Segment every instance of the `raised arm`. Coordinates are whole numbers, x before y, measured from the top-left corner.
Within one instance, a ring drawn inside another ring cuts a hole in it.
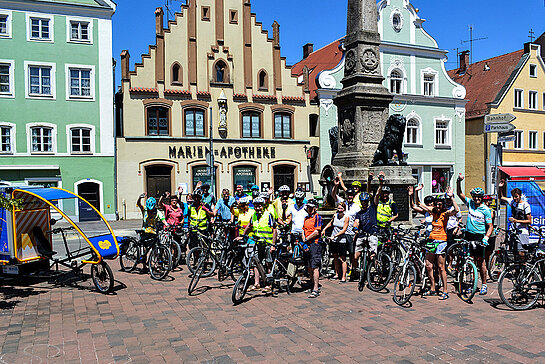
[[[374,177],[373,171],[372,173],[371,171],[368,176],[367,181],[366,191],[370,196],[371,192],[371,183]]]
[[[411,208],[415,211],[419,213],[424,214],[425,212],[419,205],[417,202],[415,204],[415,195],[413,186],[409,186],[408,188],[408,192]]]
[[[466,195],[462,192],[461,183],[464,179],[464,176],[460,173],[457,179],[456,185],[457,187],[457,194],[460,199],[465,203],[466,199]]]
[[[141,202],[142,198],[146,198],[147,197],[147,193],[142,193],[137,200],[136,205],[141,210],[142,214],[145,210]]]
[[[382,190],[384,183],[384,174],[385,173],[381,172],[379,174],[379,186],[374,197],[374,203],[377,207],[380,199],[381,192],[382,194]]]
[[[343,181],[342,176],[342,172],[339,172],[337,175],[338,179],[339,177],[340,186],[345,192],[347,189]]]
[[[503,196],[503,188],[505,185],[505,180],[503,179],[499,181],[498,186],[498,194],[499,200],[504,202],[508,204],[509,200],[506,196]]]

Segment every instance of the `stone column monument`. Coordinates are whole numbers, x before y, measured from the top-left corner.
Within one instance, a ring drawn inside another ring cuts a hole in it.
[[[395,165],[372,167],[375,153],[383,136],[388,116],[388,109],[393,97],[383,85],[384,79],[381,72],[379,47],[380,43],[380,36],[378,32],[377,9],[376,0],[348,0],[347,25],[347,33],[345,39],[345,71],[342,81],[343,87],[334,100],[338,110],[338,151],[331,164],[324,167],[321,178],[321,185],[330,187],[337,172],[343,172],[343,179],[346,185],[357,180],[365,183],[370,172],[376,175],[382,170],[386,176],[385,182],[391,187],[400,211],[400,220],[409,220],[408,201],[406,186],[415,183],[410,167]]]

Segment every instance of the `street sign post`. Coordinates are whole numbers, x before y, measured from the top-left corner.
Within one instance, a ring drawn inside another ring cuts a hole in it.
[[[516,119],[516,116],[512,114],[508,113],[504,113],[502,114],[494,114],[486,115],[484,120],[486,124],[491,123],[509,123]]]
[[[510,135],[508,136],[498,137],[498,142],[501,143],[513,141],[516,139],[515,136],[516,135]]]
[[[509,132],[515,129],[516,127],[512,124],[508,123],[504,123],[495,122],[491,123],[485,123],[484,126],[484,132],[487,133],[500,133]]]

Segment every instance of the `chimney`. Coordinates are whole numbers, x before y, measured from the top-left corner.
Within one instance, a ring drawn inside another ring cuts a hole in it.
[[[306,64],[303,68],[303,86],[304,92],[309,92],[309,69],[307,65]]]
[[[457,72],[460,75],[465,73],[466,72],[469,65],[469,57],[470,51],[468,50],[464,50],[466,51],[462,51],[459,55],[459,58],[460,66]]]
[[[121,53],[121,71],[122,81],[129,81],[129,68],[130,62],[129,64],[130,59],[130,55],[128,51],[129,50],[123,50]]]
[[[161,7],[157,7],[155,11],[156,23],[156,35],[161,36],[162,36],[164,31],[163,26],[163,15],[164,13],[162,8]]]
[[[308,43],[303,46],[303,59],[306,59],[313,51],[313,43]]]

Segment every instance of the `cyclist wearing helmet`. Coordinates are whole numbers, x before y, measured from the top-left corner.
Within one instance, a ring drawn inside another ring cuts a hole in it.
[[[449,186],[447,190],[447,194],[453,205],[454,209],[447,209],[445,198],[444,194],[439,195],[434,198],[433,207],[420,203],[419,207],[423,210],[431,215],[432,219],[432,229],[426,247],[428,251],[426,255],[426,261],[425,263],[431,289],[423,294],[425,296],[433,295],[435,292],[435,287],[434,266],[436,263],[443,283],[443,291],[440,296],[440,300],[448,299],[447,278],[445,263],[445,254],[447,246],[447,236],[446,229],[449,217],[455,215],[460,210],[455,201],[452,188]]]
[[[302,191],[297,191],[295,194],[295,203],[288,208],[286,224],[291,224],[291,238],[300,238],[303,230],[304,221],[308,214],[305,209],[305,205],[304,201],[305,195]],[[293,243],[293,241],[290,242]]]
[[[374,198],[374,201],[377,208],[377,225],[381,228],[385,228],[389,227],[394,220],[398,218],[398,212],[396,203],[390,198],[391,189],[387,186],[384,185],[384,174],[382,171],[379,175],[379,186],[376,194]]]
[[[367,236],[367,242],[374,255],[377,251],[378,241],[377,233],[376,206],[368,191],[366,192],[361,192],[359,198],[361,209],[355,216],[354,227],[358,231],[356,240],[355,259],[356,264],[360,258],[361,253],[364,249],[365,240],[366,238],[363,233]],[[369,191],[372,175],[367,186]]]
[[[243,186],[241,185],[237,185],[235,189],[236,192],[235,193],[234,197],[237,203],[238,203],[239,199],[244,197],[247,195],[244,193]]]
[[[279,188],[278,193],[279,191],[279,197],[274,200],[272,204],[274,208],[279,219],[279,223],[284,223],[287,219],[287,213],[289,206],[295,203],[289,196],[291,191],[289,186],[284,185]]]
[[[496,234],[495,230],[494,230],[489,239],[489,244],[485,248],[485,259],[486,265],[488,268],[489,264],[490,256],[491,256],[495,249],[496,241]],[[492,210],[491,204],[494,198],[490,195],[485,195],[483,198],[483,202],[486,206],[490,208],[492,219],[492,225],[494,225],[495,217],[495,212],[493,208]]]
[[[136,203],[140,210],[143,216],[143,227],[145,234],[156,234],[156,224],[160,221],[166,224],[166,222],[163,213],[157,209],[157,202],[154,197],[150,197],[146,199],[145,208],[140,201],[147,196],[147,193],[142,193],[139,197]]]
[[[210,186],[208,183],[204,183],[200,188],[202,195],[202,202],[207,209],[211,211],[214,207],[216,203],[216,199],[214,195],[213,194],[209,192],[210,188]]]
[[[349,216],[345,214],[346,206],[344,202],[337,205],[337,212],[322,231],[322,236],[326,236],[326,232],[330,227],[334,227],[331,234],[331,242],[329,248],[333,258],[335,273],[334,279],[340,279],[341,284],[346,282],[347,264],[346,259],[347,253],[345,232],[347,231],[350,220]]]
[[[489,245],[488,241],[493,231],[492,217],[490,209],[483,203],[483,198],[485,194],[483,189],[478,187],[471,190],[471,199],[467,197],[462,191],[461,186],[461,182],[465,177],[460,173],[457,180],[457,193],[459,197],[468,207],[468,215],[466,225],[465,240],[479,244],[475,248],[471,249],[471,254],[474,256],[476,265],[479,268],[482,284],[480,295],[487,295],[487,269],[485,259],[485,247]]]
[[[232,213],[237,219],[238,228],[237,232],[238,232],[237,236],[242,236],[253,215],[254,215],[254,210],[249,208],[249,196],[246,196],[239,199],[236,208],[234,206],[236,205],[231,205],[231,209]],[[249,234],[250,237],[254,235],[251,231]]]
[[[198,193],[193,193],[193,201],[192,205],[188,209],[189,218],[189,222],[190,228],[199,230],[201,233],[205,233],[207,229],[208,225],[208,218],[213,217],[213,212],[208,209],[202,202],[202,196]],[[189,238],[190,238],[189,244],[189,248],[192,248],[198,245],[198,238],[196,234],[190,230]]]
[[[408,187],[408,191],[411,207],[415,212],[423,214],[425,217],[420,222],[425,225],[425,232],[427,238],[432,230],[432,224],[433,218],[429,212],[424,209],[420,207],[420,202],[418,196],[418,191],[422,190],[424,184],[421,184],[415,187],[411,186]],[[424,198],[424,205],[428,207],[433,207],[434,197],[430,195]]]
[[[259,197],[260,191],[259,186],[255,185],[252,185],[251,188],[251,192],[249,204],[249,207],[253,209],[254,208],[253,203],[253,199]]]
[[[257,241],[258,257],[260,261],[267,260],[267,263],[272,262],[270,252],[275,251],[276,237],[276,221],[269,212],[265,210],[265,199],[258,197],[253,201],[255,211],[244,231],[244,236],[247,236],[252,230],[254,232],[254,236],[260,239]],[[260,289],[260,275],[258,269],[254,267],[254,285],[247,290],[251,291]],[[270,286],[263,287],[263,293],[269,293],[272,291]]]
[[[303,246],[307,246],[303,255],[306,262],[313,287],[311,288],[309,298],[317,298],[320,294],[319,278],[322,259],[322,247],[319,239],[322,226],[322,218],[317,213],[318,202],[314,199],[310,199],[306,205],[306,209],[308,216],[304,219],[302,240]]]
[[[502,191],[506,181],[501,180],[498,185],[499,196],[501,201],[509,205],[511,209],[511,217],[509,217],[509,222],[515,225],[518,235],[518,240],[517,247],[510,247],[513,249],[518,251],[522,256],[525,251],[523,244],[529,244],[529,227],[532,222],[531,208],[528,202],[523,198],[522,191],[518,188],[511,189],[511,194],[512,198],[508,198],[504,196]]]

